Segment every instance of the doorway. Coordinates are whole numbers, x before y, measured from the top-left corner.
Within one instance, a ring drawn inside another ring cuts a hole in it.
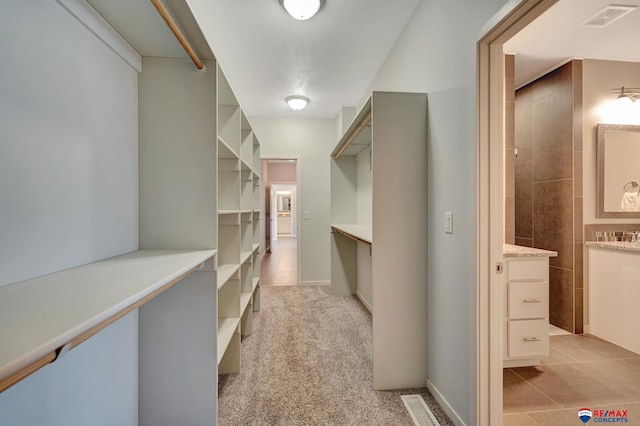
[[[625,406],[612,390],[609,395],[606,382],[594,387],[594,391],[586,391],[585,386],[577,389],[568,374],[562,382],[562,375],[572,370],[582,375],[593,377],[589,382],[596,383],[598,374],[588,375],[589,363],[612,364],[615,370],[623,358],[632,364],[640,362],[637,355],[598,339],[588,336],[553,336],[552,357],[533,373],[524,369],[514,372],[508,371],[503,378],[502,360],[503,342],[500,321],[504,309],[500,291],[502,280],[498,267],[502,262],[502,243],[505,236],[504,223],[506,219],[504,205],[506,178],[504,171],[505,156],[504,143],[506,134],[505,117],[505,70],[504,45],[522,30],[530,25],[555,4],[567,7],[567,2],[552,0],[523,0],[510,3],[485,26],[487,30],[478,43],[478,107],[479,197],[478,274],[478,375],[478,418],[481,424],[523,424],[539,424],[543,416],[549,424],[566,424],[579,415],[575,406],[597,408],[598,402],[617,401],[614,405]],[[517,397],[531,403],[531,395],[541,397],[541,405],[554,406],[550,411],[541,406],[535,408],[536,415],[513,415],[503,418],[503,395],[506,409],[507,392],[516,385],[528,382],[535,391],[530,395],[521,393]],[[607,378],[617,383],[626,381],[626,376],[636,374],[628,369],[621,369],[622,375]],[[626,391],[627,396],[639,394],[640,388],[630,384]],[[576,219],[576,232],[582,232],[582,207]],[[549,364],[562,365],[552,374],[545,374]],[[550,386],[543,382],[553,375],[555,382]],[[640,403],[633,408],[640,409]],[[581,272],[581,267],[573,270]],[[597,394],[603,396],[599,401]],[[581,251],[575,255],[582,256]]]
[[[299,219],[299,210],[300,189],[299,185],[300,167],[299,158],[295,157],[278,156],[278,157],[263,158],[261,163],[261,178],[265,189],[261,213],[264,217],[265,226],[263,233],[265,248],[262,259],[261,272],[261,285],[265,286],[276,285],[295,285],[300,282],[301,272],[301,259],[300,252],[302,234]]]

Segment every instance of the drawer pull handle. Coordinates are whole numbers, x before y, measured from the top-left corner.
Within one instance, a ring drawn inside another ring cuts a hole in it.
[[[540,338],[535,337],[529,338],[525,337],[524,340],[524,342],[539,342],[543,340]]]
[[[542,303],[543,301],[539,299],[523,299],[524,303]]]

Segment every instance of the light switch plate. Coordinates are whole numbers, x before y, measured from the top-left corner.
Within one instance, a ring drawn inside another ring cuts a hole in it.
[[[453,234],[453,213],[451,212],[446,212],[444,213],[445,219],[445,228],[444,226],[445,233]]]

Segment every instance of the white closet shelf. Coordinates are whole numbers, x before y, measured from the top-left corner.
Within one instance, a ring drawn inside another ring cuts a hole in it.
[[[0,325],[0,339],[2,346],[0,353],[0,392],[55,359],[62,348],[73,348],[124,315],[155,297],[186,276],[216,254],[216,250],[140,250],[119,256],[6,286],[0,288],[0,310],[2,318]]]
[[[218,266],[217,277],[217,287],[218,289],[222,288],[239,269],[241,264],[224,264]]]
[[[259,283],[260,279],[259,277],[254,277],[252,283],[252,288],[254,292]]]
[[[240,158],[238,154],[226,143],[222,137],[218,136],[218,158],[231,159],[238,159]]]
[[[231,341],[233,336],[237,329],[241,318],[218,318],[218,325],[217,348],[217,362],[219,365]]]
[[[331,228],[351,238],[369,245],[373,245],[372,230],[370,227],[354,224],[332,224]]]
[[[253,253],[253,251],[241,251],[241,264],[243,264],[247,262],[251,257]]]
[[[255,243],[254,245],[253,243],[253,252],[257,251],[260,247],[260,244],[259,243]]]
[[[220,215],[224,215],[239,214],[240,212],[240,210],[218,210],[218,214]]]
[[[242,171],[248,171],[253,172],[253,170],[251,166],[243,159],[241,157],[241,167]],[[251,180],[250,178],[246,180]]]
[[[252,293],[241,293],[241,312],[243,315],[245,311],[250,302],[252,295]]]

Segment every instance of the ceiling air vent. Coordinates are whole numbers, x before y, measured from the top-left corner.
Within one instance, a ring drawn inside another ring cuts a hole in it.
[[[599,28],[603,28],[611,24],[636,9],[638,6],[609,5],[582,23],[582,25]]]

